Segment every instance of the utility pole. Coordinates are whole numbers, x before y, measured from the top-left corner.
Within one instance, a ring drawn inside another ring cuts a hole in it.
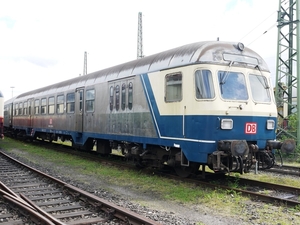
[[[138,15],[138,28],[137,45],[137,59],[143,58],[144,57],[143,52],[143,41],[142,24],[142,12],[139,12]]]
[[[85,50],[84,55],[84,62],[83,75],[86,75],[87,73],[87,53]]]
[[[13,97],[13,89],[16,87],[12,86],[10,87],[12,90],[12,99]]]
[[[279,0],[278,23],[278,33],[276,73],[276,83],[275,94],[278,111],[278,135],[281,134],[296,139],[297,143],[300,144],[300,89],[298,85],[298,81],[300,77],[300,57],[299,53],[300,45],[299,20],[300,18],[299,13],[299,0]],[[297,120],[297,135],[289,129],[289,119],[291,115],[295,115]]]

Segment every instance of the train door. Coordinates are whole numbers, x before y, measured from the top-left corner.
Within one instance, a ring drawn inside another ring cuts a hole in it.
[[[109,99],[110,107],[109,105],[110,110],[109,119],[108,117],[109,128],[109,132],[113,133],[117,133],[121,132],[121,127],[120,129],[121,123],[120,115],[121,116],[123,116],[119,113],[122,111],[121,108],[120,104],[121,90],[120,82],[118,81],[113,81],[109,83]]]
[[[77,88],[75,94],[75,129],[78,132],[83,132],[83,125],[84,107],[84,103],[83,99],[84,95],[84,88]]]
[[[30,99],[28,99],[27,101],[28,107],[27,105],[28,109],[28,124],[31,129],[33,126],[33,98]]]
[[[128,79],[126,80],[114,81],[109,84],[110,103],[109,126],[109,131],[112,133],[133,134],[134,126],[133,102],[133,79]]]
[[[125,93],[122,93],[126,96],[124,100],[125,100],[125,106],[126,106],[124,110],[126,117],[126,123],[127,123],[125,127],[126,129],[125,128],[126,133],[133,134],[136,127],[134,116],[133,101],[134,81],[133,79],[129,79],[124,83],[126,84],[126,88]],[[121,91],[124,92],[124,91],[125,90]]]

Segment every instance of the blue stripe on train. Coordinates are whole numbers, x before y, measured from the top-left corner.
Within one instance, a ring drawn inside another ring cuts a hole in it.
[[[168,136],[181,138],[183,137],[197,139],[219,140],[226,139],[243,139],[251,141],[258,139],[275,139],[275,134],[274,130],[266,130],[267,119],[273,119],[276,123],[276,117],[247,116],[227,116],[223,115],[219,116],[203,115],[188,115],[170,116],[161,116],[158,109],[151,86],[149,79],[147,74],[142,75],[142,79],[147,97],[149,108],[152,109],[152,118],[157,124],[156,129],[160,136]],[[233,130],[220,130],[220,124],[222,119],[233,119]],[[256,134],[245,134],[246,123],[257,123],[257,130]]]
[[[161,138],[167,139],[172,137],[178,139],[178,143],[181,143],[180,148],[181,146],[188,159],[189,155],[195,157],[197,154],[203,162],[204,158],[204,154],[210,153],[216,150],[216,142],[219,140],[231,140],[236,139],[240,140],[255,141],[261,149],[265,148],[267,140],[273,140],[276,136],[274,130],[267,130],[266,127],[268,119],[272,119],[276,122],[277,121],[276,117],[245,116],[213,116],[209,115],[203,116],[196,115],[182,116],[184,115],[176,116],[161,116],[158,109],[150,82],[147,74],[143,74],[141,77],[145,92],[152,115],[153,120],[156,124],[156,129]],[[221,130],[220,125],[222,119],[233,119],[233,129],[229,130]],[[256,123],[256,133],[246,132],[247,124],[253,124]],[[215,144],[207,143],[205,141],[215,141]],[[195,141],[188,141],[193,140]]]

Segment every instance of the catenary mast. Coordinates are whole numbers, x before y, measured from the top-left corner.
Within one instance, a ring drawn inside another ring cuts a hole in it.
[[[87,53],[85,50],[84,55],[84,62],[83,75],[87,75]]]
[[[143,41],[142,24],[142,12],[139,12],[138,15],[138,27],[137,44],[137,59],[142,58],[144,57],[143,52]]]
[[[298,88],[298,82],[300,74],[300,66],[297,65],[300,63],[299,52],[300,47],[299,22],[299,0],[279,0],[279,7],[277,20],[278,24],[277,60],[276,65],[276,84],[275,93],[278,110],[278,127],[279,131],[278,134],[282,134],[296,139],[298,144],[300,143],[300,112],[300,101],[300,92],[300,88]],[[289,127],[289,119],[291,115],[295,115],[297,120],[297,134],[288,129]]]

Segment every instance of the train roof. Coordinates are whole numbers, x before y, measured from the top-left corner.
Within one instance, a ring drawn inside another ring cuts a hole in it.
[[[9,99],[4,102],[4,105],[7,105],[13,103],[14,101],[18,96],[14,96],[16,97],[13,97]]]
[[[259,69],[265,71],[269,71],[268,67],[264,60],[255,52],[239,43],[214,41],[206,41],[186,45],[152,55],[115,66],[71,79],[51,85],[22,94],[17,97],[17,99],[24,97],[28,98],[33,97],[33,94],[45,92],[46,95],[50,92],[56,93],[68,89],[73,90],[79,87],[88,86],[94,84],[123,78],[140,74],[146,73],[193,64],[201,64],[205,63],[214,64],[221,64],[228,65],[232,61],[236,61],[230,56],[227,60],[222,53],[226,53],[232,56],[237,56],[241,54],[246,58],[241,61],[239,59],[239,63],[247,64],[253,67],[259,66]]]

